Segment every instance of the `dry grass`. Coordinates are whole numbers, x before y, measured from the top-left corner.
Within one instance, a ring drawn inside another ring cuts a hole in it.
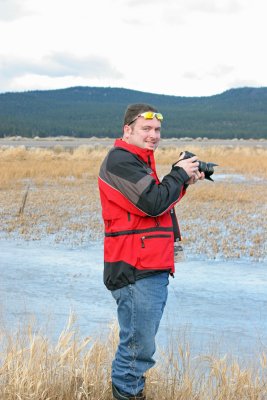
[[[36,183],[41,183],[46,180],[68,177],[82,178],[90,176],[95,177],[97,176],[100,164],[109,148],[103,145],[99,146],[82,146],[69,150],[61,146],[57,146],[51,149],[33,148],[28,149],[24,146],[12,147],[12,146],[0,148],[0,164],[1,170],[0,187],[4,187],[12,182],[23,179],[35,179]],[[198,155],[201,160],[218,163],[222,172],[241,173],[247,176],[254,175],[267,178],[267,149],[259,145],[254,147],[224,146],[215,147],[209,146],[205,148],[193,145],[187,146],[188,150]],[[180,149],[171,146],[159,148],[156,153],[156,158],[159,165],[168,166],[174,162],[179,158]]]
[[[6,400],[110,400],[111,396],[110,368],[117,342],[117,330],[114,326],[109,337],[106,341],[93,341],[89,338],[81,339],[78,333],[73,327],[73,315],[70,315],[69,321],[66,327],[60,335],[56,343],[50,343],[44,334],[33,329],[32,324],[16,333],[8,336],[5,332],[0,332],[1,341],[0,386],[0,398]],[[150,370],[147,375],[146,386],[147,400],[266,400],[267,386],[267,368],[266,355],[262,353],[257,367],[243,367],[235,361],[229,361],[225,357],[221,359],[211,355],[200,355],[194,358],[190,355],[190,347],[187,343],[183,346],[174,342],[168,353],[163,353],[157,367]]]
[[[97,177],[100,161],[107,152],[107,148],[97,147],[82,146],[72,151],[66,151],[63,147],[59,146],[50,149],[32,148],[26,149],[25,146],[19,146],[17,147],[9,147],[0,149],[0,164],[1,168],[0,187],[3,188],[11,185],[23,179],[34,179],[35,183],[40,184],[48,180],[53,180],[72,177],[79,179],[89,177]]]
[[[191,145],[186,149],[191,152],[198,155],[199,159],[206,162],[214,162],[220,166],[219,170],[224,172],[241,173],[247,176],[255,175],[259,177],[267,177],[267,148],[260,145],[243,147],[237,145],[219,146],[215,147],[215,146],[199,147],[195,145]],[[166,164],[168,165],[179,158],[179,153],[176,148],[166,147],[157,149],[157,158],[160,164]]]
[[[25,331],[21,330],[15,335],[10,335],[5,339],[1,356],[0,375],[0,398],[4,400],[22,399],[45,400],[60,399],[64,400],[81,399],[106,399],[109,391],[109,360],[112,344],[110,339],[108,348],[98,342],[92,343],[90,337],[80,340],[73,327],[73,315],[71,315],[66,327],[59,337],[57,343],[52,345],[44,335],[34,332],[31,325]]]
[[[67,241],[78,246],[91,239],[102,238],[102,221],[96,180],[100,164],[108,149],[100,146],[82,147],[70,151],[58,146],[53,149],[0,148],[0,220],[2,235],[14,237],[21,236],[26,239],[33,240],[49,237],[56,241]],[[246,257],[256,259],[266,257],[266,231],[267,210],[266,205],[267,149],[259,147],[197,147],[191,143],[187,150],[197,153],[203,161],[211,161],[220,164],[218,172],[243,174],[247,180],[239,182],[231,181],[217,182],[215,173],[215,184],[202,182],[189,189],[186,197],[176,206],[184,238],[185,246],[188,252],[202,253],[209,257]],[[69,323],[55,344],[49,342],[45,335],[30,326],[10,335],[0,329],[0,400],[107,400],[111,399],[110,382],[110,368],[117,341],[117,333],[113,331],[107,342],[98,342],[80,338],[78,332],[74,330],[71,315]],[[267,354],[260,354],[258,367],[246,367],[225,358],[220,359],[210,354],[192,358],[189,345],[180,346],[177,341],[168,353],[163,354],[159,367],[150,370],[147,377],[147,400],[267,400]],[[156,153],[160,177],[169,170],[169,165],[179,158],[179,148],[162,148]],[[28,185],[29,191],[23,211],[19,214]]]
[[[97,176],[100,164],[108,150],[107,146],[82,146],[68,151],[61,146],[50,149],[15,147],[0,148],[0,221],[3,232],[8,235],[21,235],[26,239],[38,240],[47,235],[57,242],[70,241],[75,245],[83,244],[89,240],[101,238],[103,229],[97,184]],[[259,146],[215,146],[198,147],[192,143],[186,149],[194,152],[204,161],[211,161],[219,164],[214,175],[215,183],[202,182],[189,189],[186,197],[176,207],[182,229],[186,248],[189,252],[206,254],[210,258],[228,257],[233,258],[246,257],[258,260],[266,255],[266,231],[267,210],[266,206],[267,188],[267,148]],[[158,148],[156,155],[160,177],[169,171],[170,165],[178,159],[180,150],[174,147]],[[245,180],[238,182],[231,179],[216,182],[216,173],[241,174]],[[23,213],[19,212],[22,208],[24,196],[28,186],[29,190]]]

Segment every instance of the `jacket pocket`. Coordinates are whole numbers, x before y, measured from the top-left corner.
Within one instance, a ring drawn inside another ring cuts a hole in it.
[[[142,269],[153,269],[172,268],[173,264],[173,235],[169,233],[162,233],[160,234],[149,234],[140,236],[139,253],[139,262]]]
[[[152,239],[170,238],[171,238],[171,235],[169,234],[158,234],[156,235],[152,235],[142,236],[141,239],[141,247],[144,248],[146,247],[146,241]]]

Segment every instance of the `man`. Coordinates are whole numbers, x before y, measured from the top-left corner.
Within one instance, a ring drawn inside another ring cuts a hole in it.
[[[173,165],[171,171],[160,182],[157,176],[154,158],[154,152],[159,145],[162,116],[155,108],[147,104],[133,104],[128,107],[125,113],[122,139],[117,139],[101,166],[99,177],[99,186],[105,230],[104,253],[104,282],[116,301],[120,334],[119,344],[112,366],[112,388],[114,399],[120,400],[133,399],[145,400],[144,389],[145,380],[144,373],[154,365],[153,355],[155,351],[155,338],[167,299],[167,288],[169,275],[174,273],[174,241],[181,238],[174,210],[174,206],[185,193],[187,186],[205,178],[198,170],[197,156],[185,160],[181,159]]]

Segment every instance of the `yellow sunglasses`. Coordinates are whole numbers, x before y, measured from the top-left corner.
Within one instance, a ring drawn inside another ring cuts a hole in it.
[[[163,119],[163,115],[162,114],[157,112],[148,111],[140,114],[136,117],[129,123],[126,125],[129,125],[133,123],[135,121],[140,117],[143,117],[145,119],[153,119],[155,117],[160,121],[164,120]]]

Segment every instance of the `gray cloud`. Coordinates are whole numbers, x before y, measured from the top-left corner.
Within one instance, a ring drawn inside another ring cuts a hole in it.
[[[235,13],[241,11],[243,7],[242,7],[241,3],[237,0],[227,0],[219,2],[219,1],[215,2],[214,0],[189,0],[186,4],[186,8],[191,11],[204,12],[202,13],[230,14]]]
[[[229,74],[233,72],[235,68],[233,66],[229,65],[224,65],[220,64],[222,65],[217,65],[213,67],[209,72],[208,70],[208,74],[216,78],[219,78],[224,77]]]
[[[215,0],[179,0],[179,2],[176,0],[157,0],[126,0],[125,4],[127,7],[127,17],[125,16],[124,22],[136,25],[143,25],[149,23],[149,19],[144,20],[144,16],[148,14],[142,14],[142,8],[146,6],[151,6],[151,15],[162,20],[166,25],[182,25],[186,23],[187,19],[191,17],[194,13],[209,15],[230,15],[238,13],[244,8],[240,0],[225,0],[216,2]],[[140,8],[140,14],[136,13]],[[133,11],[129,13],[129,8]]]
[[[228,82],[228,89],[232,88],[249,87],[258,87],[262,86],[262,84],[254,79],[235,79]]]
[[[133,7],[141,5],[144,6],[148,4],[155,4],[157,3],[162,4],[162,0],[126,0],[125,2],[128,6],[132,6]],[[165,5],[169,2],[169,0],[165,0],[164,3]],[[171,1],[172,3],[172,0],[170,0]]]
[[[214,66],[211,70],[199,71],[187,71],[183,74],[183,78],[193,80],[200,80],[205,79],[210,76],[217,79],[218,78],[223,78],[235,71],[234,70],[234,67],[230,65],[225,65],[222,64]]]
[[[11,78],[27,74],[32,74],[53,77],[64,77],[69,76],[91,78],[109,78],[118,79],[122,78],[122,74],[112,66],[106,58],[97,56],[77,57],[68,53],[60,52],[56,52],[44,57],[41,61],[22,60],[24,59],[1,57],[0,60],[0,72],[7,78]]]
[[[20,0],[0,0],[0,21],[10,21],[15,20],[29,14],[27,8],[22,5],[22,1]]]
[[[166,7],[163,12],[163,20],[168,24],[182,24],[186,22],[193,14],[201,14],[212,17],[219,15],[224,15],[226,16],[239,13],[243,8],[242,4],[237,0],[226,0],[219,2],[215,2],[215,0],[189,0],[182,2],[176,3],[172,3],[172,0],[170,0],[169,7]]]
[[[180,0],[178,3],[177,0],[165,0],[164,3],[160,0],[126,0],[125,2],[128,6],[133,7],[144,6],[152,4],[154,5],[159,4],[165,9],[175,9],[180,11],[181,13],[185,13],[194,11],[206,13],[234,13],[238,12],[243,8],[241,0],[225,0],[221,1],[209,0]]]
[[[193,80],[198,80],[202,79],[201,74],[197,72],[191,71],[186,71],[186,72],[182,74],[182,77],[186,79]]]

